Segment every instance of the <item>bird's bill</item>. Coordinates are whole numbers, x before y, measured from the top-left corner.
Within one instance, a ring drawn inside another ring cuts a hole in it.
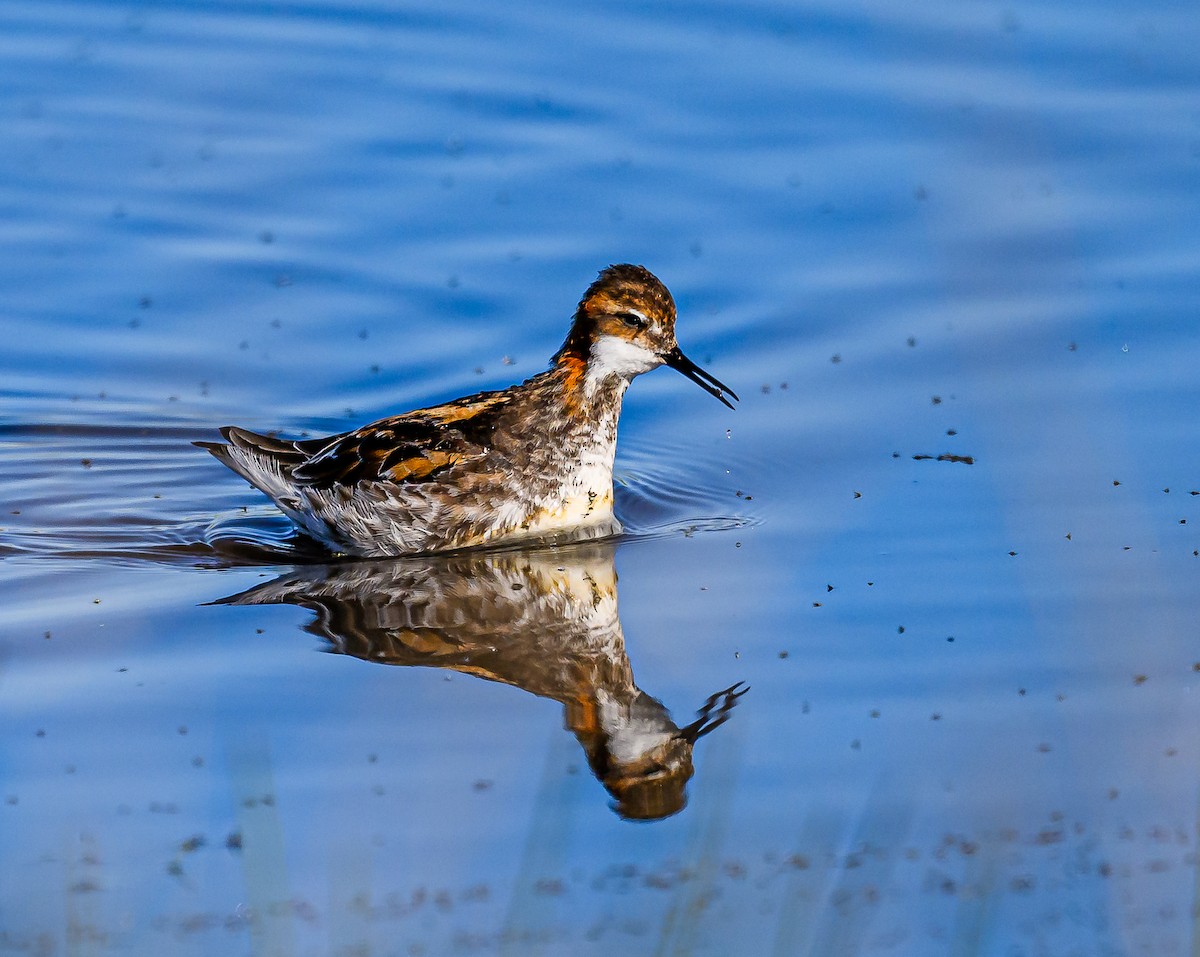
[[[686,376],[710,394],[717,398],[730,409],[734,408],[727,395],[735,400],[739,399],[736,393],[726,385],[702,369],[685,356],[677,346],[668,352],[660,354],[664,363]]]

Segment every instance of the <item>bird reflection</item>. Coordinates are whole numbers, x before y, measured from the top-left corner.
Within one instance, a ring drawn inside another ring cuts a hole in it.
[[[329,641],[337,652],[382,664],[444,668],[512,685],[563,704],[565,727],[576,736],[595,775],[615,800],[614,810],[626,819],[659,819],[674,814],[686,805],[686,784],[693,774],[693,749],[697,740],[725,722],[745,688],[740,682],[710,696],[689,725],[678,727],[662,703],[636,686],[618,615],[613,543],[600,541],[556,549],[465,553],[430,558],[353,562],[307,567],[219,602],[223,604],[296,604],[314,611],[317,618],[305,629]]]

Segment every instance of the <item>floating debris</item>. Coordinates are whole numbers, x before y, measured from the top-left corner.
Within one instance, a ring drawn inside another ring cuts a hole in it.
[[[932,460],[950,462],[954,462],[971,465],[975,464],[975,460],[974,456],[945,453],[934,456],[933,454],[919,453],[912,456],[913,460],[918,461]]]

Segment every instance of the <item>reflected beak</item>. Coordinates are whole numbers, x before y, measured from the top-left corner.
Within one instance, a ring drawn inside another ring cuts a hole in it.
[[[743,682],[739,681],[728,688],[711,695],[697,713],[699,718],[680,730],[675,737],[694,745],[698,739],[714,730],[729,719],[738,699],[751,689]]]
[[[660,358],[669,366],[678,371],[699,385],[706,391],[717,398],[730,409],[735,408],[725,395],[731,396],[736,401],[739,397],[730,388],[703,370],[684,355],[677,345],[668,352],[660,354]]]

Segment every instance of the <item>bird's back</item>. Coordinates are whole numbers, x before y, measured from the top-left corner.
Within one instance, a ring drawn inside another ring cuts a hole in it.
[[[229,426],[220,431],[228,443],[197,443],[268,496],[302,528],[337,551],[366,556],[393,555],[465,547],[516,535],[535,536],[573,525],[611,522],[611,474],[619,407],[601,423],[578,422],[546,413],[559,405],[548,394],[560,386],[551,371],[506,390],[480,393],[440,405],[386,418],[346,433],[319,439],[288,440]]]

